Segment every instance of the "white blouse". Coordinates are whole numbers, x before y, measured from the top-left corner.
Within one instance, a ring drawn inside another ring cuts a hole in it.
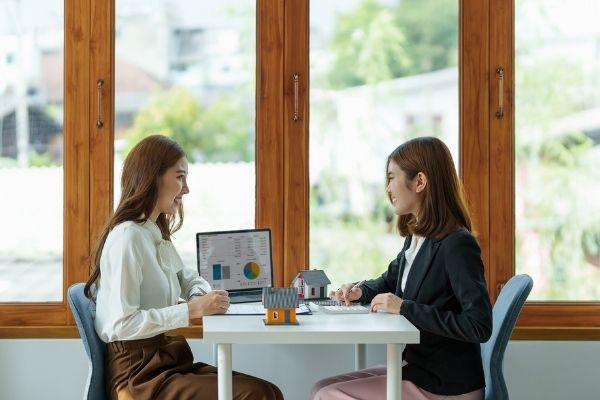
[[[411,268],[414,260],[426,238],[419,236],[413,235],[410,246],[404,253],[405,259],[405,265],[402,278],[401,285],[402,292],[406,291],[405,290],[408,275]]]
[[[178,304],[179,298],[188,299],[193,295],[206,293],[212,289],[207,281],[200,277],[195,269],[184,266],[172,242],[163,239],[159,228],[151,219],[143,223],[124,222],[116,226],[108,235],[103,248],[100,260],[100,269],[101,273],[97,295],[95,329],[101,339],[105,342],[148,338],[167,331],[189,325],[189,315],[187,303]]]

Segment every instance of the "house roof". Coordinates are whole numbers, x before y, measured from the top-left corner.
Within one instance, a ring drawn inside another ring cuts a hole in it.
[[[265,308],[296,308],[299,306],[298,293],[296,288],[263,288],[263,304]]]
[[[27,112],[28,118],[29,140],[29,145],[39,153],[47,151],[50,142],[53,137],[62,133],[63,129],[61,121],[57,121],[51,116],[41,107],[32,105],[28,105]],[[6,110],[6,114],[2,115],[2,110],[0,110],[0,157],[16,158],[18,153],[16,117],[16,112],[13,107],[12,109]]]
[[[121,97],[126,93],[145,93],[149,94],[158,89],[167,87],[159,79],[143,68],[129,61],[117,56],[115,62],[115,89]],[[47,100],[53,103],[62,103],[64,100],[64,54],[61,52],[54,52],[50,53],[44,53],[41,60],[42,76],[41,84],[45,93]],[[121,105],[117,104],[117,112]]]
[[[331,282],[323,270],[312,269],[314,270],[302,271],[297,275],[302,277],[307,285],[316,286],[323,286],[331,283]]]

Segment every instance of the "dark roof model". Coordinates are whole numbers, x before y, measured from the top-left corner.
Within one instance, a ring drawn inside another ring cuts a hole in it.
[[[323,270],[312,269],[314,270],[300,271],[299,274],[304,280],[306,285],[317,286],[323,286],[331,283],[329,279]]]
[[[296,308],[299,306],[298,293],[297,288],[263,288],[263,306],[266,308]]]

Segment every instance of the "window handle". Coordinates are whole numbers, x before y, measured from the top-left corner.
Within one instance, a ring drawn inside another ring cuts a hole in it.
[[[497,110],[495,114],[496,118],[501,119],[504,115],[503,94],[504,88],[503,90],[504,82],[504,70],[502,66],[496,68],[496,74],[498,78],[498,89],[499,97],[498,106]]]
[[[299,74],[295,72],[292,76],[293,85],[294,91],[294,109],[292,117],[292,120],[295,122],[299,121],[300,118],[299,113]]]
[[[104,85],[104,80],[100,79],[97,82],[97,117],[96,126],[101,129],[104,125],[102,113],[102,93]]]

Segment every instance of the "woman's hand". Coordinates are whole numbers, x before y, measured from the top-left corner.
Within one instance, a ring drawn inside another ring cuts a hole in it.
[[[376,312],[381,311],[396,314],[400,314],[400,308],[402,303],[402,299],[395,295],[391,293],[383,293],[377,295],[372,299],[370,307],[371,312]]]
[[[221,290],[214,290],[204,295],[191,297],[188,301],[189,316],[190,320],[199,318],[206,315],[220,314],[224,314],[229,307],[230,301],[227,291]]]
[[[356,286],[352,283],[346,283],[342,285],[341,284],[340,288],[335,291],[330,291],[329,296],[334,299],[339,303],[344,302],[347,306],[352,301],[358,300],[362,295],[362,291],[360,287]]]

